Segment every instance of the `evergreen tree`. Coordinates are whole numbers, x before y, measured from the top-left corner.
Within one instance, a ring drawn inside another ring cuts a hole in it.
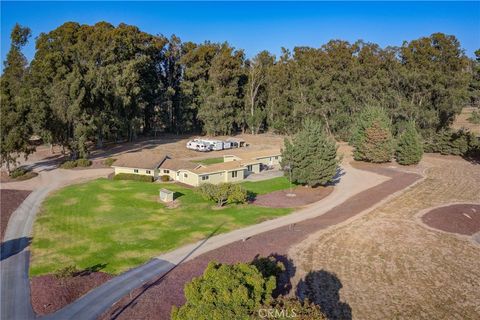
[[[327,183],[333,181],[338,169],[339,163],[335,141],[327,136],[322,126],[318,121],[306,120],[303,125],[303,127],[294,137],[291,142],[285,138],[285,148],[282,152],[282,158],[281,165],[285,168],[285,175],[292,178],[292,182],[312,186],[322,185]]]
[[[417,131],[414,122],[409,122],[405,130],[400,136],[397,143],[396,155],[396,159],[399,164],[404,165],[410,165],[419,163],[422,157],[423,153],[423,148],[422,144],[421,137]]]
[[[27,96],[27,89],[24,84],[27,70],[27,60],[20,50],[27,43],[31,33],[30,29],[16,24],[11,33],[11,46],[4,64],[4,72],[0,80],[1,113],[0,118],[0,164],[6,166],[8,173],[10,173],[12,166],[16,165],[16,161],[22,153],[26,158],[33,150],[29,143],[29,139],[32,133],[29,119],[30,107]]]
[[[356,122],[350,143],[354,146],[354,150],[353,155],[355,160],[379,163],[391,161],[394,149],[393,138],[391,132],[390,122],[384,110],[380,108],[372,107],[368,107],[360,113]]]

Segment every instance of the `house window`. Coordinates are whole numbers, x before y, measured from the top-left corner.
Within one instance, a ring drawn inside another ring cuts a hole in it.
[[[275,159],[278,160],[278,156],[275,156]]]
[[[252,165],[248,165],[247,168],[247,170],[251,172],[252,170]]]
[[[169,170],[165,170],[164,168],[163,172],[168,174],[169,172]]]
[[[184,178],[187,178],[188,176],[185,172],[184,174]]]
[[[208,180],[209,178],[209,176],[202,176],[202,180]]]
[[[146,174],[151,174],[151,171],[150,170],[146,170]]]
[[[231,172],[232,174],[232,178],[236,178],[238,173],[237,171],[233,171]]]
[[[134,173],[138,173],[138,169],[134,169]]]

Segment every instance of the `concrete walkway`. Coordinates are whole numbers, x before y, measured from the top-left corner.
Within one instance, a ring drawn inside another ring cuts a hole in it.
[[[190,260],[204,253],[248,237],[307,219],[319,216],[345,201],[356,194],[387,181],[388,177],[370,172],[356,169],[347,164],[343,164],[344,173],[334,190],[330,195],[320,201],[286,216],[271,220],[223,234],[217,235],[161,255],[152,261],[111,280],[91,291],[78,300],[51,315],[45,317],[45,319],[95,319],[99,316],[122,297],[129,294],[133,288],[144,286],[151,281],[164,275],[180,263]],[[143,274],[142,281],[137,278],[137,274]],[[152,270],[151,266],[158,266],[157,270]]]
[[[37,213],[43,201],[50,192],[69,184],[105,176],[112,172],[112,169],[70,170],[55,169],[51,164],[34,168],[40,174],[35,178],[26,181],[2,183],[1,189],[11,189],[34,190],[15,211],[9,220],[5,234],[4,241],[1,246],[0,277],[0,299],[1,319],[26,320],[35,318],[31,303],[29,278],[28,274],[30,253],[28,248],[30,243],[33,224]]]

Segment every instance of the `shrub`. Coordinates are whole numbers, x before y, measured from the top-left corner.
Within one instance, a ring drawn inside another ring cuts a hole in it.
[[[162,182],[166,182],[170,181],[170,176],[168,175],[162,175],[160,178]]]
[[[391,131],[391,125],[387,115],[383,109],[379,108],[374,108],[368,107],[360,113],[356,122],[350,142],[354,147],[353,155],[355,160],[365,161],[377,163],[387,162],[390,161],[393,155],[394,147],[394,143]]]
[[[118,173],[120,174],[116,174],[113,178],[115,180],[129,180],[138,181],[149,182],[153,182],[153,178],[152,176],[144,175],[133,174],[125,173]]]
[[[480,112],[478,111],[473,111],[471,115],[467,120],[472,123],[475,124],[480,124]]]
[[[404,165],[408,165],[415,164],[419,163],[422,157],[423,153],[423,148],[421,138],[415,127],[415,125],[413,122],[408,124],[403,133],[399,136],[396,152],[396,159],[399,164]]]
[[[26,174],[29,171],[26,168],[20,167],[15,169],[10,173],[10,177],[14,179],[18,178]]]
[[[117,159],[109,157],[110,158],[105,159],[103,162],[104,165],[108,166],[112,166],[112,165]]]
[[[221,207],[226,204],[241,203],[246,203],[248,194],[246,190],[242,186],[238,184],[226,183],[222,183],[217,185],[206,183],[197,188],[198,192],[207,200],[214,201],[216,202],[218,207]]]
[[[72,169],[76,167],[77,167],[77,162],[75,161],[67,161],[63,162],[60,166],[60,168],[65,169]]]
[[[274,275],[266,278],[259,272],[255,266],[244,263],[239,263],[232,265],[221,264],[214,262],[210,262],[202,276],[195,278],[185,286],[185,291],[186,303],[179,308],[173,306],[172,313],[172,320],[209,319],[249,319],[252,314],[262,305],[266,305],[270,303],[272,299],[271,295],[276,285],[276,281]]]
[[[86,159],[79,159],[77,160],[76,161],[76,165],[79,167],[87,167],[91,165],[93,163],[90,160]]]
[[[285,138],[285,148],[282,152],[282,157],[281,166],[285,169],[285,174],[288,178],[292,177],[292,182],[314,186],[328,183],[333,181],[338,169],[339,162],[335,141],[327,137],[323,128],[319,122],[307,120],[303,123],[303,127],[295,136],[291,141]]]
[[[80,272],[75,265],[68,265],[68,266],[58,269],[55,271],[54,272],[54,277],[57,278],[65,278],[74,276]]]
[[[479,147],[479,143],[477,138],[471,133],[467,131],[463,130],[454,131],[450,130],[442,130],[427,139],[425,146],[425,152],[439,153],[447,155],[474,156],[478,154]]]

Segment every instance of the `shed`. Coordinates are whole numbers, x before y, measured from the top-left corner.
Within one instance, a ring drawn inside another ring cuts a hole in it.
[[[172,202],[174,199],[174,192],[167,189],[162,188],[159,193],[160,201],[168,203],[168,202]]]

